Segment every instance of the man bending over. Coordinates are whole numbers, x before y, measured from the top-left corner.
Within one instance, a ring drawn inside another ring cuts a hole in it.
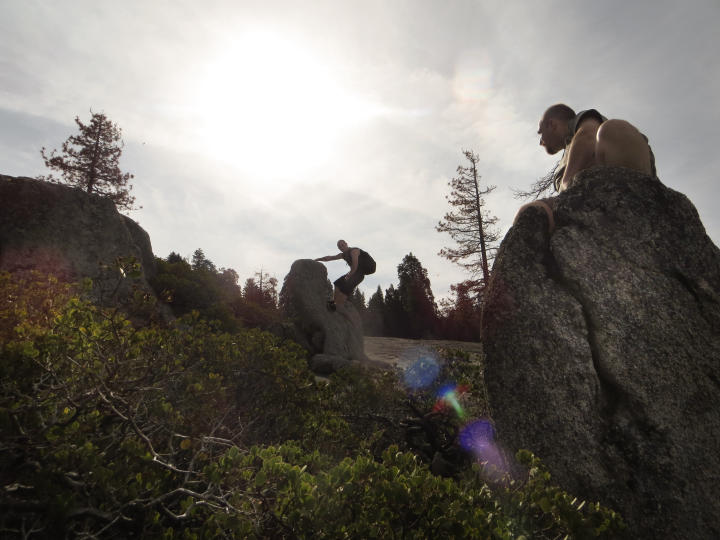
[[[343,240],[338,240],[337,245],[341,252],[339,254],[326,256],[315,259],[317,261],[328,261],[342,259],[350,266],[350,271],[346,274],[334,281],[334,299],[328,301],[328,309],[335,311],[336,307],[342,306],[350,295],[352,295],[356,286],[363,281],[364,277],[375,272],[375,262],[369,254],[361,249],[356,247],[349,247],[347,243]]]

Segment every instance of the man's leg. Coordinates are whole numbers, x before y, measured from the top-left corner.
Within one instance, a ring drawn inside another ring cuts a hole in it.
[[[347,295],[346,295],[336,286],[334,290],[334,302],[336,306],[342,306],[345,302],[347,299]]]
[[[352,295],[356,286],[364,280],[365,275],[358,271],[347,279],[344,275],[335,282],[334,302],[338,307],[343,305],[348,298],[348,297]]]
[[[595,154],[597,164],[605,166],[617,166],[630,168],[646,174],[651,175],[652,171],[649,146],[646,138],[631,124],[625,120],[612,119],[603,123],[598,130]]]
[[[334,291],[333,300],[328,300],[328,307],[331,311],[335,311],[337,307],[344,305],[344,304],[348,297],[352,292],[352,286],[348,282],[344,276],[341,276],[334,281]]]

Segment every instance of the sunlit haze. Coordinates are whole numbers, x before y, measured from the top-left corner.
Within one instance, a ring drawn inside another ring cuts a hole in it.
[[[287,183],[301,180],[303,174],[323,164],[335,150],[335,144],[347,131],[378,114],[380,109],[355,96],[335,79],[334,67],[321,52],[314,51],[300,40],[292,41],[278,32],[263,28],[247,28],[222,40],[210,54],[189,99],[192,112],[197,115],[197,137],[203,153],[238,170],[266,181]]]
[[[397,283],[397,265],[411,251],[427,270],[436,298],[450,295],[450,286],[469,277],[437,253],[452,240],[434,229],[447,210],[448,183],[463,162],[462,149],[477,153],[482,182],[498,186],[485,200],[504,235],[522,201],[513,198],[513,188],[526,189],[556,162],[538,145],[537,126],[542,112],[551,104],[564,102],[577,110],[595,108],[609,118],[627,118],[649,137],[662,183],[689,196],[714,242],[720,240],[717,172],[720,168],[720,58],[717,54],[720,5],[717,0],[609,2],[492,2],[488,0],[338,2],[333,0],[191,1],[58,2],[0,0],[0,174],[31,177],[46,173],[39,148],[58,149],[75,130],[74,116],[88,121],[91,109],[104,113],[122,128],[124,147],[120,168],[134,174],[132,194],[143,208],[129,213],[149,234],[155,254],[165,258],[172,250],[188,258],[199,247],[218,268],[235,268],[243,281],[261,269],[282,281],[294,260],[335,254],[339,237],[372,253],[379,269],[359,286],[366,296]],[[341,260],[326,263],[331,280],[348,270]]]

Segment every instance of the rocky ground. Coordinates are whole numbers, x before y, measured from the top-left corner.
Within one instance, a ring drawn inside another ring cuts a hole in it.
[[[422,356],[434,356],[436,349],[460,349],[479,357],[482,352],[482,345],[478,342],[470,342],[439,340],[418,340],[383,337],[366,337],[364,339],[364,352],[372,362],[379,362],[390,365],[394,365],[401,369],[403,369]]]

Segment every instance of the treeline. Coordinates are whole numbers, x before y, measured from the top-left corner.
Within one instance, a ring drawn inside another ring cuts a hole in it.
[[[170,306],[175,316],[179,317],[194,311],[198,312],[201,318],[213,322],[219,330],[232,332],[242,328],[254,328],[269,329],[283,318],[279,304],[278,280],[260,269],[240,286],[240,277],[232,268],[219,268],[203,254],[202,249],[197,249],[189,261],[173,251],[166,259],[156,258],[157,273],[151,284],[160,298]],[[453,298],[436,302],[426,270],[413,254],[409,252],[398,266],[398,284],[389,286],[384,292],[380,286],[368,299],[358,289],[350,299],[362,317],[365,335],[417,339],[442,339],[472,341],[479,341],[480,307],[474,287],[474,282],[469,280],[452,286]]]
[[[277,279],[260,270],[252,277],[246,279],[242,287],[239,283],[240,277],[236,271],[230,268],[218,268],[206,257],[201,249],[197,249],[189,261],[173,251],[166,259],[156,258],[157,274],[150,282],[159,297],[171,307],[174,315],[178,317],[196,310],[201,318],[213,322],[219,330],[229,332],[237,331],[241,328],[256,328],[267,329],[280,320],[278,305]]]
[[[479,341],[480,317],[480,304],[475,291],[476,283],[470,280],[450,286],[454,296],[448,300],[441,300],[439,307],[435,300],[427,272],[414,254],[408,253],[397,267],[398,277],[397,286],[391,284],[385,291],[379,286],[367,301],[363,293],[358,289],[350,299],[360,312],[363,321],[365,334],[371,336],[397,337],[415,339],[443,339],[473,341]]]

